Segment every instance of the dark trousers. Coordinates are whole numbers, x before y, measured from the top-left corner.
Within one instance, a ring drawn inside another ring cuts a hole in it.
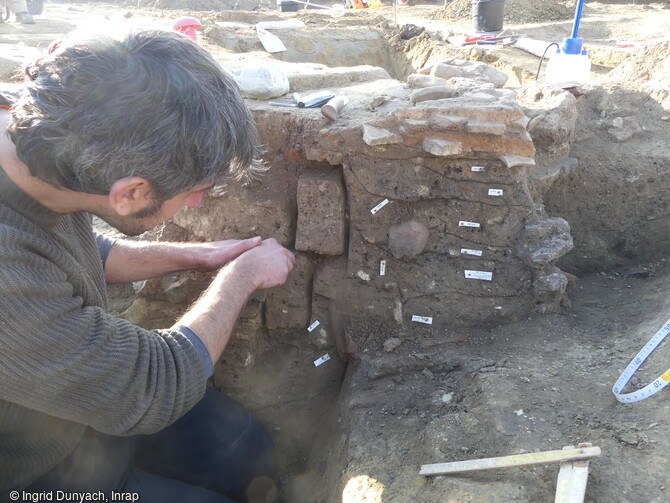
[[[204,398],[185,415],[168,428],[154,435],[131,437],[113,437],[89,430],[73,453],[59,465],[24,490],[29,491],[104,492],[112,502],[112,492],[138,495],[140,503],[203,503],[264,502],[273,500],[271,494],[277,492],[272,479],[274,468],[274,450],[269,436],[240,403],[208,387]]]

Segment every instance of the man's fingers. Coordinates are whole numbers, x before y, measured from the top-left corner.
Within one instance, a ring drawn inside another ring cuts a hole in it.
[[[254,237],[246,239],[241,241],[240,244],[242,244],[248,249],[252,248],[261,244],[262,244],[263,239],[259,236]]]
[[[234,258],[242,253],[262,244],[262,239],[259,237],[252,238],[241,240],[234,244],[229,250],[228,254],[230,255],[229,259]]]

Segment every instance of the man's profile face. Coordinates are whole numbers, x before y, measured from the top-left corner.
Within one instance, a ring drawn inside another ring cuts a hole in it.
[[[215,185],[211,182],[197,186],[186,192],[164,201],[153,199],[148,199],[145,207],[136,212],[129,215],[120,215],[112,210],[104,211],[95,214],[113,227],[124,234],[130,236],[136,236],[154,228],[160,224],[171,218],[183,207],[196,207],[200,205],[205,192]]]

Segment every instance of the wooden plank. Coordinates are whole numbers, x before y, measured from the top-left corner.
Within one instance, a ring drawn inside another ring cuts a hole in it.
[[[422,465],[420,471],[420,475],[430,476],[464,472],[485,470],[516,466],[525,466],[587,459],[600,456],[601,452],[600,447],[587,447],[567,450],[558,450],[499,457],[444,463]]]
[[[569,492],[570,480],[572,476],[573,462],[571,461],[564,462],[561,462],[557,479],[555,500],[554,503],[566,503],[568,492]],[[570,450],[575,448],[574,444],[569,446],[564,446],[562,450]],[[587,445],[591,447],[591,444]]]
[[[571,462],[562,462],[557,481],[556,495],[554,503],[583,503],[584,501],[588,477],[588,472],[589,460],[580,460]],[[591,447],[590,443],[578,444],[578,448]],[[562,448],[565,450],[574,449],[574,446],[567,446]]]
[[[561,462],[559,473],[557,478],[556,491],[554,503],[566,503],[568,497],[570,482],[572,476],[573,464],[572,460],[565,462]]]

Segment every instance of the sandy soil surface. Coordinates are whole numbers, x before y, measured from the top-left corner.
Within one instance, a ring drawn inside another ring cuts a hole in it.
[[[610,388],[628,362],[666,320],[669,312],[668,285],[670,270],[665,261],[646,262],[632,257],[630,266],[581,276],[569,289],[564,311],[493,329],[465,330],[447,334],[424,329],[404,335],[401,349],[367,348],[361,363],[368,379],[354,372],[349,399],[352,428],[349,445],[359,445],[348,461],[347,475],[361,483],[348,489],[344,501],[405,502],[538,502],[553,500],[558,466],[512,469],[492,473],[423,480],[416,475],[421,464],[557,449],[587,441],[602,447],[603,456],[592,461],[586,501],[593,503],[661,503],[669,500],[666,474],[670,468],[667,453],[670,448],[667,391],[634,406],[616,403]],[[190,13],[203,18],[240,21],[246,16],[227,11],[194,13],[182,7],[170,11],[168,1],[138,8],[133,1],[122,6],[99,3],[49,3],[35,25],[0,24],[0,55],[19,52],[28,55],[47,46],[56,37],[77,27],[91,28],[112,22],[168,27],[177,16]],[[617,41],[666,41],[670,17],[668,2],[587,2],[579,33],[598,56],[593,78],[607,81],[610,68],[641,48],[616,49]],[[423,25],[438,40],[471,30],[467,1],[456,0],[446,7],[431,3],[394,9],[386,8],[357,13],[361,25],[383,22]],[[555,42],[569,34],[575,2],[509,1],[505,30]],[[664,342],[633,381],[638,387],[652,381],[669,367],[670,347]],[[516,49],[497,47],[488,50],[505,60],[507,66],[535,73],[539,59]],[[296,484],[290,473],[284,471],[286,502],[313,501]],[[635,86],[635,75],[663,65],[651,55],[628,69],[631,88]],[[299,14],[309,23],[328,25],[344,12],[313,13]],[[202,43],[223,58],[238,59],[204,37]],[[248,14],[247,19],[290,17],[269,10]],[[395,335],[392,327],[363,327],[359,330],[388,331],[389,340]],[[655,90],[664,89],[670,81],[658,80]],[[338,494],[318,501],[341,501]],[[401,351],[412,358],[394,358]]]

